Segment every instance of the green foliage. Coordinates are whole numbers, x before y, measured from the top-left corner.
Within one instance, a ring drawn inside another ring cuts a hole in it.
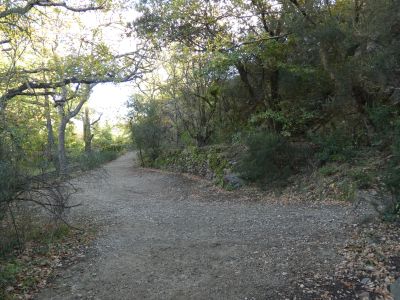
[[[392,121],[394,113],[393,108],[390,107],[385,105],[375,105],[377,106],[369,107],[368,110],[369,117],[374,125],[374,126],[378,132],[386,132],[392,129],[393,125]]]
[[[319,168],[318,172],[323,176],[329,176],[333,175],[338,172],[338,169],[336,165],[331,164],[327,164]]]
[[[230,167],[226,154],[223,150],[217,146],[212,146],[203,148],[193,147],[188,147],[183,150],[164,150],[160,156],[155,160],[154,167],[176,170],[181,172],[194,174],[206,177],[213,180],[215,184],[222,186],[224,185],[223,178],[225,169]]]
[[[16,276],[21,270],[21,267],[19,263],[15,261],[11,261],[0,265],[0,298],[5,299],[6,295],[5,288],[15,283],[17,279]]]
[[[106,150],[99,151],[95,150],[89,153],[85,153],[75,158],[75,160],[81,170],[86,171],[94,169],[102,165],[107,162],[111,161],[117,158],[119,154],[118,151]]]
[[[112,151],[115,144],[114,141],[114,137],[112,133],[112,128],[113,127],[108,124],[106,124],[97,130],[93,140],[93,147],[103,150]]]
[[[382,149],[389,148],[393,140],[393,132],[395,120],[395,112],[392,107],[385,105],[377,105],[370,107],[368,107],[367,112],[376,132],[373,138],[373,143],[376,145],[381,147]]]
[[[311,138],[316,145],[318,146],[318,150],[316,154],[317,158],[321,163],[349,161],[353,158],[356,153],[356,148],[354,144],[351,136],[342,129],[333,129],[332,131],[325,133],[312,136]]]
[[[3,203],[8,201],[11,200],[14,194],[17,190],[19,184],[18,179],[18,175],[16,171],[14,166],[9,162],[4,161],[0,161],[0,203]]]
[[[358,189],[365,189],[372,188],[374,183],[376,182],[375,177],[376,179],[376,175],[365,169],[356,169],[352,171],[350,175],[353,180],[354,180],[356,184]]]
[[[395,215],[400,216],[400,123],[397,123],[395,134],[395,137],[392,148],[392,155],[389,162],[384,179],[384,184],[385,182],[386,187],[390,192],[392,198],[388,206],[386,211],[388,215]]]
[[[142,165],[151,166],[161,153],[161,144],[164,130],[163,129],[159,113],[159,108],[157,103],[153,102],[145,103],[147,102],[141,102],[140,99],[132,99],[131,106],[135,115],[134,121],[132,124],[132,136],[135,145],[139,151],[139,153]]]
[[[295,159],[295,152],[294,150],[284,137],[268,132],[258,132],[250,135],[247,140],[246,144],[248,148],[247,153],[242,158],[237,167],[237,170],[245,180],[265,183],[284,182],[293,171],[293,166]]]
[[[302,108],[296,110],[292,110],[291,104],[283,101],[281,102],[282,110],[278,111],[274,111],[269,109],[261,113],[254,114],[250,119],[250,122],[253,126],[259,124],[259,126],[265,124],[272,130],[275,130],[279,128],[280,134],[284,136],[289,137],[297,133],[304,131],[308,122],[314,118],[313,114],[306,111]]]
[[[353,182],[353,181],[346,178],[347,179],[338,182],[336,188],[337,186],[338,192],[339,190],[338,200],[347,202],[351,202],[354,201],[356,195],[357,185],[357,184]]]
[[[214,182],[219,185],[222,186],[224,185],[223,176],[224,178],[224,170],[231,166],[229,166],[229,164],[228,160],[219,152],[217,148],[215,148],[211,147],[210,150],[207,155],[207,161],[209,168],[213,171],[214,175]]]
[[[25,220],[16,220],[20,223],[24,221],[24,225],[29,229],[20,237],[23,238],[23,242],[33,242],[35,246],[27,255],[34,254],[38,255],[31,260],[23,260],[16,258],[17,252],[15,251],[17,248],[18,242],[14,232],[9,232],[9,240],[5,244],[3,239],[0,248],[0,299],[14,299],[13,297],[7,298],[8,294],[5,288],[18,284],[18,288],[25,289],[34,287],[38,284],[36,276],[33,274],[21,277],[21,272],[30,272],[31,268],[37,264],[40,264],[44,256],[44,258],[48,255],[51,248],[56,246],[64,239],[73,233],[68,225],[60,224],[54,226],[46,224],[46,225],[39,223],[32,223],[28,220],[24,219]],[[37,261],[40,256],[41,261]],[[11,227],[8,231],[12,231]]]

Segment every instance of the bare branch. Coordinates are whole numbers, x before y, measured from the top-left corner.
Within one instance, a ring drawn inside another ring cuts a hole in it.
[[[92,126],[99,122],[103,114],[101,113],[97,119],[95,121],[91,122],[90,126],[91,125]]]

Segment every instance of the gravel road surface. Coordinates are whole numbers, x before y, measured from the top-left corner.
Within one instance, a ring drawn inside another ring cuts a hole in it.
[[[202,181],[175,174],[138,168],[133,153],[129,153],[104,166],[107,173],[106,179],[99,175],[98,170],[74,180],[81,190],[73,199],[83,204],[72,212],[72,218],[89,220],[99,225],[99,233],[84,258],[74,265],[60,270],[49,286],[37,295],[37,299],[240,299],[290,299],[303,276],[329,275],[338,259],[335,249],[343,244],[346,237],[346,225],[354,222],[350,209],[342,206],[326,205],[310,208],[306,204],[282,205],[266,201],[251,201],[240,192],[227,192],[221,191]]]

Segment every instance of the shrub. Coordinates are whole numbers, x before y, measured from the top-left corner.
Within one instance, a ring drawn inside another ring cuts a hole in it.
[[[93,151],[89,153],[86,153],[81,155],[76,159],[80,169],[84,170],[85,171],[90,170],[96,168],[105,163],[115,159],[118,157],[118,151],[106,150],[104,151]]]
[[[16,262],[9,262],[5,264],[0,266],[0,298],[5,299],[7,299],[5,290],[7,286],[14,284],[15,284],[16,280],[16,276],[20,271],[20,267],[18,263]]]
[[[318,160],[323,164],[329,162],[338,161],[340,162],[345,161],[349,161],[353,158],[355,154],[356,148],[350,135],[349,135],[343,130],[339,129],[335,129],[330,132],[325,134],[315,135],[311,137],[312,141],[318,146],[318,150],[316,154]]]
[[[357,188],[362,189],[367,189],[372,187],[374,182],[374,175],[366,170],[358,169],[353,171],[352,171],[350,175],[357,185]]]
[[[4,216],[6,211],[6,207],[7,203],[8,203],[14,199],[15,194],[18,190],[18,186],[22,183],[15,167],[9,162],[1,161],[0,159],[0,221]]]
[[[384,177],[384,184],[391,194],[391,200],[387,206],[386,210],[386,214],[390,216],[400,216],[400,123],[396,125],[395,136],[392,147],[392,155],[387,168],[386,173]]]
[[[350,202],[354,201],[356,196],[357,184],[351,181],[351,180],[346,179],[342,181],[337,183],[337,188],[339,192],[337,196],[338,197],[337,199],[341,201],[346,201]]]
[[[250,135],[246,142],[248,149],[237,165],[237,170],[244,179],[261,183],[284,182],[293,171],[293,165],[296,157],[294,148],[289,144],[285,138],[276,134],[268,132],[259,132]]]
[[[376,105],[368,108],[367,110],[369,117],[374,127],[374,134],[372,138],[372,143],[373,141],[374,146],[378,146],[382,150],[387,150],[392,142],[393,140],[394,124],[393,119],[394,121],[394,113],[393,108],[389,106],[380,105]]]
[[[161,153],[161,144],[164,137],[164,129],[162,123],[161,117],[158,115],[160,111],[158,104],[154,102],[140,104],[136,109],[139,114],[135,117],[135,121],[131,126],[133,142],[138,149],[142,166],[154,166],[155,161]]]
[[[369,107],[367,110],[369,117],[373,124],[375,128],[379,133],[383,133],[393,129],[392,126],[391,122],[387,121],[393,119],[393,109],[389,106],[380,105],[380,106],[376,105],[376,106]]]
[[[333,175],[338,172],[338,170],[337,166],[333,165],[324,165],[317,171],[323,176],[329,176]]]

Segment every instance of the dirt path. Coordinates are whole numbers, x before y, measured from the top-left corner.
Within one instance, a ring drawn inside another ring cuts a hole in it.
[[[133,154],[128,154],[105,166],[109,175],[106,181],[96,182],[91,174],[77,180],[82,190],[75,198],[84,204],[74,211],[74,218],[85,218],[89,216],[103,228],[84,260],[71,267],[62,270],[47,289],[43,290],[37,299],[285,299],[284,294],[289,295],[304,275],[329,273],[336,261],[335,248],[343,243],[346,236],[345,227],[353,218],[346,208],[338,206],[323,206],[314,208],[298,205],[289,206],[241,200],[239,194],[218,192],[203,183],[190,180],[182,176],[142,169],[134,166]]]

